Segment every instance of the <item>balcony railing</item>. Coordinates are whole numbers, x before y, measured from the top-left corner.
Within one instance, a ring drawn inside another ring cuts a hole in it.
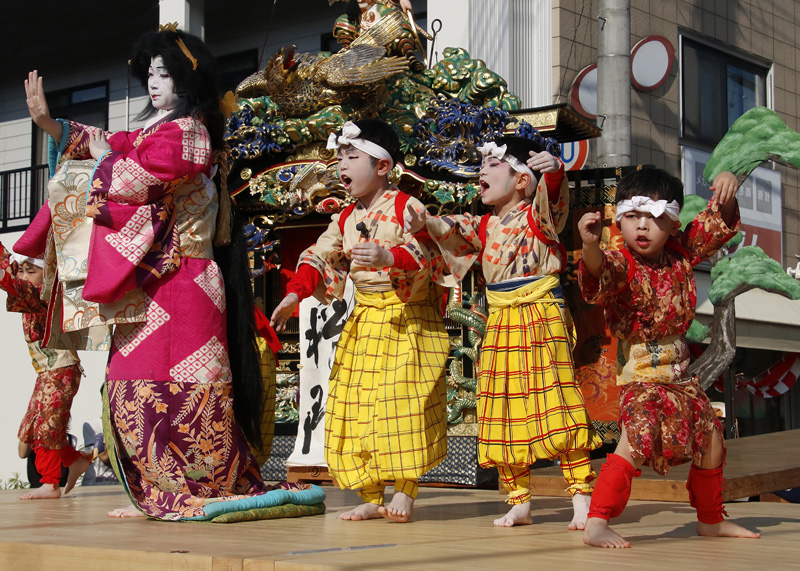
[[[0,172],[0,233],[24,230],[30,223],[46,198],[46,186],[49,178],[48,165],[39,166]]]

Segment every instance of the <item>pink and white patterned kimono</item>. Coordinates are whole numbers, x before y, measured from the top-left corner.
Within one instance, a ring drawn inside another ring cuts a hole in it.
[[[211,181],[212,150],[206,126],[189,116],[160,122],[144,130],[107,134],[111,149],[98,161],[91,182],[86,214],[94,218],[83,297],[103,307],[138,289],[141,293],[140,300],[118,310],[133,315],[144,306],[145,322],[117,324],[107,370],[107,383],[111,430],[126,488],[135,505],[149,517],[170,520],[200,517],[207,499],[263,492],[271,488],[263,484],[258,467],[234,419],[232,385],[226,334],[226,304],[223,277],[213,258],[212,247],[217,211],[217,193]],[[89,135],[95,128],[67,121],[61,146],[61,158],[87,159]]]

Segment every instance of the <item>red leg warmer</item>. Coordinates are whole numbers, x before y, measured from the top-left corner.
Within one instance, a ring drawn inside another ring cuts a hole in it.
[[[630,496],[632,479],[641,475],[641,471],[636,469],[624,458],[615,454],[608,454],[607,459],[601,468],[600,473],[594,485],[588,518],[601,518],[607,520],[620,515],[624,509]]]
[[[58,486],[61,479],[61,466],[60,451],[52,449],[45,448],[40,445],[34,444],[33,448],[36,454],[35,463],[36,470],[40,475],[40,483],[47,484]]]
[[[37,471],[40,475],[40,482],[48,484],[59,484],[62,476],[62,465],[69,466],[82,455],[72,445],[67,445],[60,449],[53,449],[45,448],[35,441],[33,448],[36,454],[35,465]]]
[[[722,494],[725,485],[722,474],[723,468],[709,469],[700,469],[692,464],[686,486],[689,493],[690,505],[697,510],[697,517],[700,522],[708,524],[716,524],[722,522],[726,513],[723,506]]]

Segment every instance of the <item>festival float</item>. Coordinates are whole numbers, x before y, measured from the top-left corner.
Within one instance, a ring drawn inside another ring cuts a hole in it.
[[[301,53],[293,46],[284,46],[270,55],[262,69],[242,81],[224,100],[231,111],[226,139],[232,150],[228,186],[240,209],[247,215],[256,296],[266,316],[280,300],[294,272],[299,254],[316,240],[335,214],[352,202],[338,177],[335,152],[325,148],[328,137],[348,120],[377,117],[392,125],[400,138],[403,160],[394,169],[389,179],[403,191],[422,200],[432,215],[480,210],[478,179],[481,157],[476,148],[504,133],[543,138],[551,153],[558,154],[560,143],[599,136],[600,130],[562,105],[526,111],[502,77],[461,48],[446,47],[438,61],[428,63],[422,41],[436,41],[393,4],[376,2],[364,7],[356,24],[344,16],[335,21],[333,34],[344,48],[336,53]],[[336,339],[352,303],[347,300],[324,307],[311,300],[297,312],[280,338],[277,375],[276,437],[266,470],[283,470],[282,460],[288,456],[289,478],[325,479],[322,441],[324,404],[327,394],[327,362],[332,359]],[[448,378],[448,459],[428,474],[424,480],[475,485],[495,475],[483,473],[476,464],[476,433],[474,363],[486,320],[480,272],[473,271],[460,285],[447,293],[445,322],[453,343]],[[611,414],[598,426],[617,420]]]

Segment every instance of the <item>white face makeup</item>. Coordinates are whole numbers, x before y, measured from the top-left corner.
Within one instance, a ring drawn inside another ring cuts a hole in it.
[[[165,65],[161,56],[156,56],[152,58],[148,73],[148,80],[147,85],[152,104],[155,109],[162,111],[171,111],[176,105],[178,101],[177,95],[175,94],[173,81]]]
[[[483,204],[494,206],[496,213],[518,202],[519,198],[515,189],[515,185],[517,181],[516,173],[507,162],[500,160],[493,156],[485,156],[481,167],[479,180],[481,199]]]
[[[366,204],[370,203],[376,193],[385,189],[385,175],[378,174],[380,161],[374,160],[377,164],[373,166],[373,158],[363,151],[349,145],[339,149],[337,153],[338,171],[340,178],[344,185],[346,191],[353,197],[361,200]],[[388,160],[383,162],[388,166]]]

